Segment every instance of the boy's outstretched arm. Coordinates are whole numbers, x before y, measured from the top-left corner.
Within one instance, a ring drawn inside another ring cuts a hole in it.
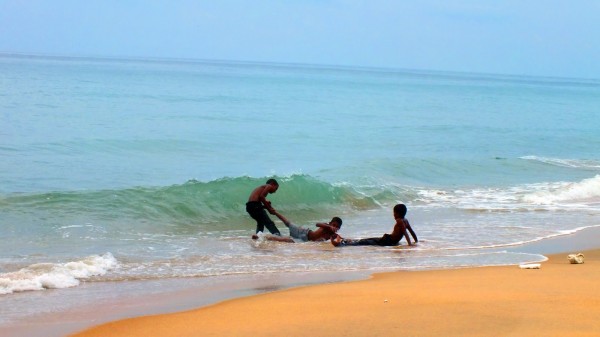
[[[278,217],[285,225],[289,227],[290,221],[277,211],[273,209],[272,210],[271,214],[272,214]]]
[[[407,228],[410,233],[411,234],[413,238],[415,243],[419,242],[418,241],[418,239],[415,232],[413,230],[410,224],[407,219],[406,223],[407,221]]]
[[[408,221],[404,219],[398,219],[395,226],[394,230],[395,232],[397,227],[398,228],[402,236],[400,238],[403,236],[405,237],[409,246],[412,246],[413,244],[411,241],[410,237],[408,236],[407,227]]]

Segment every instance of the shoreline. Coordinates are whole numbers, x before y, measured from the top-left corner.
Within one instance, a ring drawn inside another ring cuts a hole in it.
[[[10,299],[16,301],[24,297],[31,302],[38,302],[44,305],[44,301],[56,301],[56,297],[64,296],[64,291],[69,291],[69,300],[75,303],[67,308],[57,308],[48,312],[27,317],[7,326],[0,326],[0,336],[57,337],[66,336],[89,327],[117,320],[141,316],[174,313],[211,305],[224,301],[297,287],[332,283],[369,278],[371,272],[360,272],[314,272],[287,274],[235,275],[220,277],[196,278],[182,278],[118,282],[84,283],[78,287],[66,289],[51,289],[41,292],[30,292],[14,294]],[[102,297],[104,301],[89,301],[89,292],[94,293],[94,298]]]
[[[600,249],[600,225],[596,226],[588,227],[581,229],[574,233],[557,236],[528,243],[520,246],[516,246],[508,248],[507,251],[516,252],[541,254],[544,255],[549,255],[568,252],[571,250],[591,250]]]
[[[593,227],[570,235],[562,236],[514,249],[536,251],[540,254],[555,251],[539,270],[521,269],[514,265],[456,269],[376,273],[367,280],[299,287],[229,300],[192,310],[171,314],[138,317],[111,322],[88,329],[70,336],[75,337],[145,336],[153,334],[163,336],[232,335],[243,336],[247,335],[278,336],[284,331],[288,336],[304,336],[309,328],[312,335],[321,336],[335,334],[347,336],[381,335],[440,336],[518,336],[527,335],[562,336],[593,336],[600,330],[600,322],[596,317],[600,307],[600,287],[597,282],[600,275],[600,248],[594,242],[600,235],[600,227]],[[584,264],[570,265],[566,258],[567,253],[585,252],[586,260]],[[579,249],[594,244],[594,249]]]
[[[89,303],[65,312],[45,314],[38,318],[29,319],[22,324],[0,329],[3,335],[10,336],[28,335],[33,337],[42,336],[65,336],[82,330],[123,321],[125,319],[136,319],[150,315],[158,315],[150,317],[159,317],[182,314],[191,311],[202,310],[223,304],[250,298],[259,298],[267,294],[277,294],[297,289],[315,289],[332,284],[344,284],[358,282],[369,282],[386,274],[426,273],[453,270],[461,271],[485,268],[507,268],[502,266],[485,267],[431,271],[356,272],[304,273],[264,275],[260,277],[251,277],[227,278],[223,280],[182,279],[153,281],[139,281],[146,282],[144,286],[148,287],[148,282],[154,282],[155,291],[150,294],[142,294],[102,304]],[[600,248],[600,226],[581,230],[575,233],[513,247],[506,250],[547,255],[565,252],[575,252]],[[85,293],[90,288],[115,285],[101,285],[89,283],[79,287],[75,292]],[[129,290],[121,288],[118,292],[124,295]],[[136,284],[132,282],[127,286],[135,288]],[[543,262],[542,267],[549,262]]]
[[[308,333],[317,336],[328,336],[333,333],[344,336],[384,336],[391,335],[424,336],[595,336],[600,329],[597,313],[600,309],[600,294],[597,280],[600,275],[600,249],[585,251],[586,263],[574,266],[567,262],[564,254],[551,255],[539,270],[521,269],[515,266],[503,266],[425,271],[405,271],[376,274],[368,280],[296,288],[226,301],[198,309],[172,314],[139,317],[112,322],[91,328],[70,336],[74,337],[147,336],[245,336],[249,335],[272,336],[304,336]]]

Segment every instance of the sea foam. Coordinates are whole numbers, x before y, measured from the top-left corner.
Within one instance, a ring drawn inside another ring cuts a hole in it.
[[[8,294],[16,292],[73,287],[80,284],[80,280],[104,274],[118,266],[118,262],[111,253],[106,253],[102,255],[95,255],[89,256],[81,260],[62,263],[39,263],[31,265],[14,272],[0,274],[0,294]]]
[[[537,192],[524,196],[524,200],[536,204],[551,204],[559,202],[575,202],[596,203],[600,202],[600,175],[596,175],[595,177],[582,180],[582,181],[570,183],[558,183],[545,190]]]

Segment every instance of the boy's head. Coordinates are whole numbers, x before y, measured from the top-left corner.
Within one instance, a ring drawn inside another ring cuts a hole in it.
[[[407,212],[407,207],[403,204],[398,204],[396,205],[395,205],[393,210],[395,217],[397,217],[404,218]]]
[[[272,186],[270,194],[271,193],[275,193],[277,190],[279,186],[278,182],[274,179],[270,178],[272,179],[268,179],[266,183],[267,185],[271,185]]]
[[[342,224],[342,219],[338,217],[333,217],[330,223],[331,224],[335,226],[339,229],[341,228]]]

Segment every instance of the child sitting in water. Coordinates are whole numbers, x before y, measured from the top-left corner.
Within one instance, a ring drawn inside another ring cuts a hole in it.
[[[398,244],[402,237],[406,237],[409,246],[413,246],[407,232],[408,229],[414,240],[415,244],[419,241],[409,222],[405,217],[408,208],[403,204],[397,204],[393,210],[393,214],[396,221],[393,230],[391,234],[385,234],[381,237],[358,239],[345,239],[337,234],[331,237],[331,243],[335,246],[354,246],[367,245],[390,246],[394,246]]]

